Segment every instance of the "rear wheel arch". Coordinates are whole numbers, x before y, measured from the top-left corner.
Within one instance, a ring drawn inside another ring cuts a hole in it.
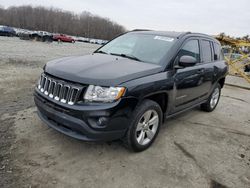
[[[218,80],[219,85],[220,83],[221,88],[223,88],[225,83],[225,77],[224,77]]]

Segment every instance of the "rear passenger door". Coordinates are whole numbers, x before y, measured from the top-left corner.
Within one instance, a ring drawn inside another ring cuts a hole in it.
[[[204,70],[204,74],[203,87],[200,89],[202,89],[205,96],[202,98],[205,99],[209,97],[213,82],[215,74],[215,70],[214,68],[216,59],[214,51],[214,42],[208,39],[204,38],[202,38],[201,40],[200,38],[201,50],[201,65],[203,66]]]

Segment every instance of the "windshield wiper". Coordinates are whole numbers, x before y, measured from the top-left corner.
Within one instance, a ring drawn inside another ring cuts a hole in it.
[[[130,54],[120,54],[110,53],[110,55],[114,55],[123,57],[127,58],[138,61],[142,62],[142,60],[141,60],[135,56]]]
[[[108,53],[100,50],[98,51],[93,52],[95,53],[108,54]]]

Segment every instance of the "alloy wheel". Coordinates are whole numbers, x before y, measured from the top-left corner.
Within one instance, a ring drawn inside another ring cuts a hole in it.
[[[136,139],[139,145],[146,145],[151,142],[155,135],[157,131],[159,124],[159,117],[158,113],[154,110],[148,110],[142,115],[137,125],[135,135],[136,133]]]
[[[213,93],[210,100],[210,106],[212,109],[217,105],[219,98],[220,93],[219,88],[216,88]]]

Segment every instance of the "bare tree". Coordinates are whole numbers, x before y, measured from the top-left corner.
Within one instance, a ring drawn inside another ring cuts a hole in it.
[[[106,39],[108,40],[126,31],[124,27],[114,22],[109,19],[98,16],[85,11],[80,14],[75,14],[72,12],[54,8],[47,8],[39,6],[38,7],[26,6],[18,6],[20,7],[13,6],[6,9],[0,6],[0,24],[5,25],[27,29],[34,30],[42,30],[51,32],[56,33],[63,33],[67,34],[92,38]]]

